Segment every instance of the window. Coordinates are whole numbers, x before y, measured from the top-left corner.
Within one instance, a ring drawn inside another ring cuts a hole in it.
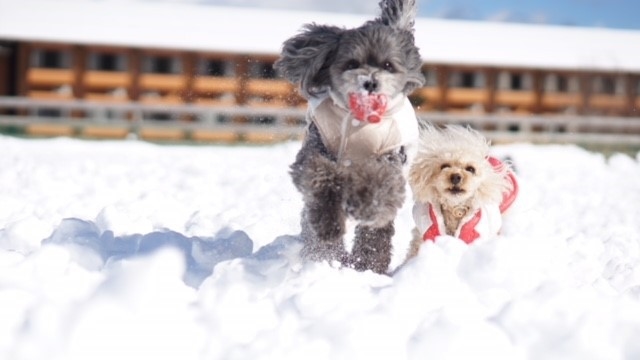
[[[567,75],[553,74],[548,74],[545,79],[545,91],[550,92],[557,92],[562,93],[575,92],[578,90],[574,88],[576,79]]]
[[[250,77],[256,78],[271,79],[276,78],[276,72],[271,62],[256,61],[254,62],[250,62],[249,67],[249,71]]]
[[[559,91],[558,88],[558,78],[559,76],[555,74],[547,74],[545,77],[544,84],[544,88],[545,92],[555,92]]]
[[[42,50],[33,50],[31,57],[31,62],[32,66],[42,68],[63,69],[71,67],[71,57],[69,52],[64,50],[40,49]]]
[[[609,76],[596,76],[593,80],[593,85],[592,89],[595,93],[609,95],[614,95],[623,92],[622,82],[613,77]]]
[[[523,90],[523,82],[522,75],[520,74],[512,74],[510,78],[510,89],[515,90]]]
[[[57,68],[62,67],[62,62],[60,54],[58,52],[50,51],[43,51],[42,56],[41,65],[46,68]]]
[[[471,88],[475,87],[475,78],[474,73],[468,72],[463,72],[461,75],[461,87],[466,88]]]
[[[199,75],[220,77],[225,76],[233,76],[234,71],[232,66],[233,64],[227,61],[222,60],[218,59],[203,59],[199,61],[198,68],[198,73]]]
[[[560,92],[565,93],[569,91],[569,82],[567,77],[565,76],[558,76],[557,79],[557,91]]]
[[[103,54],[98,57],[97,66],[97,68],[103,70],[108,70],[110,71],[117,70],[117,58],[115,55],[111,54]]]
[[[498,79],[498,88],[502,90],[515,90],[513,91],[532,90],[532,78],[530,74],[526,73],[512,73],[504,71],[499,74]]]
[[[438,84],[437,76],[437,72],[434,68],[429,69],[424,67],[423,71],[423,75],[425,78],[425,82],[424,86],[429,87],[436,87]]]
[[[144,72],[148,73],[167,74],[179,74],[182,70],[182,64],[180,59],[169,56],[148,56],[144,59],[143,68]]]
[[[158,57],[154,59],[153,59],[151,64],[150,71],[156,73],[171,73],[172,71],[172,65],[171,67],[172,62],[170,58],[166,57]]]
[[[127,61],[126,57],[120,54],[108,53],[93,53],[89,55],[89,62],[88,66],[90,70],[109,71],[126,71],[127,67]]]
[[[485,87],[485,78],[484,73],[481,72],[465,71],[451,73],[449,83],[451,87],[464,88],[480,88]]]
[[[602,91],[603,93],[612,95],[615,94],[615,88],[616,88],[614,79],[608,77],[603,79],[602,87]]]

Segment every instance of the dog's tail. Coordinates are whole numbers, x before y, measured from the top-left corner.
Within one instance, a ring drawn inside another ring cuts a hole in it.
[[[408,31],[413,32],[414,28],[415,20],[417,13],[417,7],[416,0],[381,0],[379,4],[381,11],[380,17],[376,20],[381,22],[386,25]]]

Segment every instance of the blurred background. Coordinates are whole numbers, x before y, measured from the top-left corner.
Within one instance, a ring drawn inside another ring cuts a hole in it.
[[[282,79],[272,68],[283,42],[310,21],[354,28],[377,14],[376,0],[349,1],[249,0],[192,1],[130,0],[0,0],[0,131],[29,136],[76,136],[90,138],[141,138],[153,141],[238,142],[270,142],[301,138],[304,128],[305,100],[298,95],[295,87]],[[425,85],[410,95],[421,121],[438,124],[455,123],[470,125],[483,131],[495,141],[567,142],[604,147],[640,148],[640,22],[633,17],[640,12],[640,3],[630,0],[458,1],[420,0],[415,36],[424,64]]]

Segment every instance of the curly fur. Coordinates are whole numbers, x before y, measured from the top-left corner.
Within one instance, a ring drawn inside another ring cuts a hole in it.
[[[409,182],[416,202],[432,204],[441,207],[447,234],[453,235],[462,217],[469,213],[473,213],[482,206],[488,204],[499,204],[502,200],[503,194],[511,190],[513,185],[507,175],[511,170],[508,161],[497,169],[488,162],[490,144],[480,133],[467,127],[449,126],[444,128],[428,127],[422,129],[418,152],[409,172]],[[423,241],[422,235],[415,227],[405,262],[416,256]],[[456,177],[456,185],[454,185],[452,176]],[[456,187],[458,191],[450,191]]]
[[[389,265],[391,254],[391,237],[394,232],[393,223],[398,210],[402,206],[405,195],[405,181],[401,170],[404,159],[402,154],[389,153],[371,161],[346,165],[336,162],[323,145],[315,127],[311,124],[308,135],[291,168],[291,175],[295,186],[302,193],[304,204],[301,221],[302,230],[301,235],[304,241],[303,256],[315,261],[334,260],[361,270],[370,269],[380,273],[385,273]],[[358,221],[351,257],[345,252],[343,241],[348,216]]]
[[[301,218],[301,235],[304,241],[303,256],[313,260],[339,261],[358,270],[372,270],[379,273],[386,273],[391,259],[391,238],[394,233],[394,220],[404,201],[406,181],[401,171],[407,159],[403,148],[348,163],[338,162],[337,155],[328,150],[316,126],[311,121],[301,148],[291,168],[293,183],[303,196],[304,206]],[[415,0],[381,0],[381,15],[353,30],[334,26],[313,24],[305,25],[301,32],[284,42],[280,58],[274,66],[285,78],[299,86],[301,94],[311,102],[330,97],[337,106],[348,108],[348,93],[365,91],[383,94],[390,99],[406,95],[423,84],[424,78],[420,70],[422,64],[418,50],[414,43],[413,29],[416,10]],[[344,245],[347,218],[357,221],[352,252],[347,254]]]
[[[356,61],[363,66],[351,72],[353,78],[373,72],[386,78],[379,82],[388,87],[387,91],[394,94],[401,92],[407,95],[425,82],[420,69],[422,64],[418,49],[414,43],[413,28],[416,9],[415,0],[384,0],[379,3],[382,10],[380,17],[357,28],[347,29],[334,26],[311,24],[305,25],[302,32],[284,42],[280,58],[274,65],[287,80],[299,85],[302,95],[308,99],[323,93],[332,92],[335,98],[346,104],[346,92],[338,87],[345,84],[345,80],[342,76],[351,61]],[[388,61],[394,68],[393,76],[370,68],[379,68]]]
[[[380,2],[381,16],[377,19],[373,22],[379,22],[389,26],[404,30],[408,30],[413,32],[413,29],[417,12],[416,0],[410,0],[405,2],[401,1],[396,2],[392,1],[384,1]]]
[[[491,203],[499,203],[503,193],[510,189],[511,185],[506,176],[509,169],[506,165],[497,170],[489,164],[486,159],[489,155],[490,143],[478,132],[472,129],[459,126],[450,126],[443,129],[428,127],[422,130],[418,152],[409,172],[409,182],[412,188],[415,200],[425,203],[429,202],[451,206],[467,203],[471,209],[478,209],[482,204]],[[446,188],[450,186],[450,177],[454,172],[460,174],[462,186],[466,186],[465,193],[454,196],[445,192]],[[469,166],[473,167],[475,173],[471,173],[465,169]],[[443,165],[449,166],[443,169]]]

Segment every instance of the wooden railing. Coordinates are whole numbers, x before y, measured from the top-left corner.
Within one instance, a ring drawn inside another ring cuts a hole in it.
[[[622,96],[609,95],[599,94],[592,94],[589,98],[589,107],[594,108],[624,108],[626,104],[627,99]]]
[[[37,85],[58,86],[64,84],[72,84],[74,80],[74,75],[72,70],[68,69],[58,69],[36,68],[30,68],[27,73],[27,82],[31,85]]]
[[[288,139],[300,139],[304,131],[306,108],[278,108],[239,106],[163,105],[143,104],[138,102],[120,103],[103,103],[73,100],[64,102],[12,97],[0,97],[0,126],[24,129],[27,135],[50,136],[118,137],[134,136],[151,140],[230,141],[278,141]],[[419,112],[418,117],[423,124],[456,124],[467,125],[480,130],[489,138],[499,142],[511,142],[515,141],[617,145],[640,147],[640,117],[534,116],[457,114],[426,112]],[[51,117],[51,110],[59,112],[59,116]],[[164,114],[163,120],[156,120],[158,114]],[[245,120],[236,121],[237,117]]]
[[[205,93],[232,93],[236,92],[239,88],[239,79],[235,77],[223,77],[203,76],[199,76],[194,79],[193,87],[195,91]]]
[[[36,100],[58,100],[69,101],[74,99],[73,95],[70,88],[68,92],[45,91],[37,90],[30,90],[28,93],[29,98]]]
[[[544,93],[542,100],[542,107],[552,108],[577,107],[581,105],[582,101],[580,94],[576,93]]]
[[[525,107],[533,105],[535,98],[535,94],[531,91],[518,91],[502,90],[496,92],[496,96],[495,101],[497,105],[506,105],[518,107]]]
[[[170,91],[178,91],[184,88],[186,81],[184,76],[180,74],[173,75],[157,74],[141,74],[139,79],[140,87],[143,89],[155,90]]]
[[[155,74],[145,73],[137,75],[128,72],[88,70],[79,76],[70,69],[29,68],[27,72],[25,96],[39,100],[69,100],[75,98],[104,102],[123,102],[135,99],[143,103],[176,105],[190,102],[203,105],[222,106],[288,107],[303,104],[304,100],[299,96],[293,85],[282,79],[266,79],[231,77],[197,76],[191,79],[181,74]],[[634,97],[618,95],[548,92],[501,90],[493,92],[486,88],[430,87],[418,88],[413,94],[420,101],[419,108],[426,111],[447,110],[454,115],[467,112],[482,111],[497,112],[512,111],[514,116],[525,113],[559,113],[572,110],[582,113],[602,113],[612,115],[628,115],[633,113],[633,108],[640,108],[640,96]],[[128,96],[111,96],[115,89],[125,90]]]
[[[13,97],[0,97],[0,128],[19,130],[30,136],[71,136],[109,138],[139,137],[146,140],[226,142],[244,141],[257,142],[270,142],[301,138],[304,131],[304,121],[306,110],[301,108],[284,108],[223,106],[215,107],[192,104],[188,105],[180,104],[172,105],[135,102],[121,103],[109,103],[72,100],[62,102]]]
[[[246,87],[247,92],[251,94],[286,97],[292,92],[293,86],[289,82],[284,80],[266,79],[248,79]]]
[[[110,89],[115,88],[128,88],[131,84],[131,74],[124,72],[98,71],[87,71],[84,75],[83,80],[85,86],[92,88]]]
[[[454,104],[463,104],[467,105],[470,104],[479,103],[483,104],[487,102],[488,92],[484,89],[475,89],[457,88],[453,88],[449,90],[447,97],[448,102]]]

